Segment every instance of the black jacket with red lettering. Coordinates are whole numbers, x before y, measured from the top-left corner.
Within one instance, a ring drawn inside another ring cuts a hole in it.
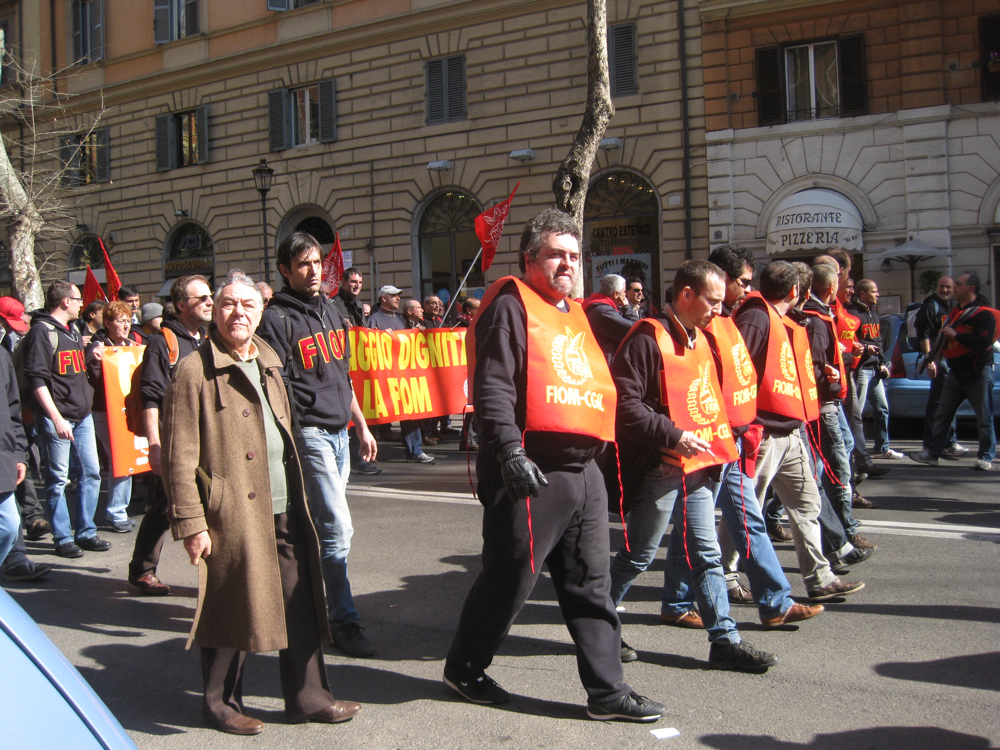
[[[287,286],[273,296],[264,314],[257,333],[273,348],[284,363],[283,378],[291,383],[299,425],[319,428],[332,432],[342,430],[350,422],[353,392],[349,374],[350,349],[343,316],[323,294],[308,299]]]
[[[33,313],[30,329],[20,345],[25,348],[24,357],[24,368],[31,393],[31,406],[37,413],[47,416],[34,396],[34,390],[46,385],[60,414],[66,420],[75,422],[86,418],[91,412],[93,397],[93,389],[88,381],[81,337],[76,331],[60,323],[45,310]],[[54,351],[49,335],[52,330],[57,334],[57,344]]]
[[[857,340],[868,347],[868,351],[862,358],[859,367],[865,367],[878,369],[887,365],[882,349],[882,343],[880,335],[880,319],[874,310],[858,300],[846,307],[848,311],[860,320],[861,324],[856,333]]]

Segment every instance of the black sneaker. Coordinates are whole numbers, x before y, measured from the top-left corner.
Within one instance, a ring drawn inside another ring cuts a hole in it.
[[[454,676],[450,676],[446,667],[443,677],[443,682],[449,687],[470,702],[485,705],[498,705],[507,703],[510,699],[510,694],[484,672],[477,677],[463,680]]]
[[[614,720],[622,720],[649,723],[657,721],[665,713],[666,709],[664,705],[631,691],[623,696],[609,701],[599,702],[588,702],[587,709],[587,714],[590,718],[601,721]]]
[[[710,666],[715,669],[753,673],[764,673],[771,666],[777,663],[778,659],[774,654],[762,651],[757,649],[745,641],[735,644],[720,639],[711,644],[709,662]]]
[[[382,472],[382,468],[366,461],[362,461],[352,465],[351,471],[354,472],[366,475],[376,475]]]
[[[360,625],[356,622],[348,622],[340,625],[330,624],[332,639],[335,646],[346,655],[352,657],[369,657],[375,655],[375,649],[366,638]]]
[[[621,643],[621,656],[620,658],[622,663],[630,663],[638,660],[638,655],[635,649],[631,648],[622,638]]]
[[[854,565],[865,561],[871,557],[876,552],[877,547],[862,548],[856,547],[850,552],[839,560],[844,565]]]
[[[110,542],[106,541],[95,535],[95,536],[76,539],[75,542],[76,546],[82,550],[94,552],[104,552],[110,550],[112,546]]]

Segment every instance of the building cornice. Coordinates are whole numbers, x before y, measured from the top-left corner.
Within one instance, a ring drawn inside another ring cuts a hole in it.
[[[813,0],[700,0],[698,5],[700,14],[703,20],[713,20],[739,17],[743,17],[790,10],[805,7],[811,7],[818,4]]]

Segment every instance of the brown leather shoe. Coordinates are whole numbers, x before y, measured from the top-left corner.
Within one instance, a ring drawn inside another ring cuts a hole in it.
[[[772,541],[782,543],[792,541],[792,536],[789,531],[786,530],[784,526],[780,524],[774,525],[767,525],[767,532]]]
[[[338,723],[347,721],[351,719],[363,709],[359,703],[337,700],[330,706],[318,712],[294,721],[291,723],[317,722],[322,723]]]
[[[730,605],[755,605],[752,592],[741,584],[737,583],[735,587],[728,589],[727,594]]]
[[[848,539],[853,546],[860,549],[877,549],[877,545],[871,542],[859,534],[849,534]]]
[[[137,578],[129,576],[129,582],[140,590],[141,594],[147,596],[165,596],[170,594],[170,587],[159,580],[154,573],[149,573]]]
[[[863,589],[865,586],[864,582],[856,581],[844,581],[836,577],[831,583],[822,588],[809,590],[808,596],[811,601],[822,601],[847,596]]]
[[[795,603],[780,616],[769,618],[761,618],[762,625],[766,628],[775,628],[815,617],[825,610],[824,605],[806,605]]]
[[[241,714],[236,714],[223,720],[207,713],[205,717],[209,724],[222,731],[230,734],[239,735],[253,735],[260,734],[264,728],[264,723],[257,719]]]
[[[661,612],[661,619],[664,624],[671,625],[677,627],[695,629],[701,629],[704,627],[703,622],[696,610],[690,610],[680,615],[672,615]]]
[[[877,507],[877,503],[875,501],[868,499],[856,492],[852,495],[852,507],[857,508],[869,509]]]

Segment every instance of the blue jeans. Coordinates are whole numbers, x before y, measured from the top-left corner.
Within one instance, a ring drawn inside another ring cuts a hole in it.
[[[44,475],[46,498],[46,513],[52,526],[53,540],[56,546],[76,540],[96,537],[96,527],[93,519],[98,503],[101,478],[93,420],[91,414],[77,422],[69,422],[73,431],[73,440],[58,438],[54,424],[47,416],[36,411],[35,416],[38,446],[45,460]],[[79,481],[71,520],[65,493],[70,471],[71,458],[75,461],[74,474]]]
[[[991,462],[994,458],[996,445],[993,416],[993,382],[992,367],[984,367],[978,378],[970,382],[961,382],[950,372],[946,377],[935,420],[934,432],[930,441],[928,449],[929,454],[935,458],[940,457],[947,443],[949,429],[958,409],[966,399],[976,414],[979,443],[977,458]]]
[[[107,412],[93,412],[95,432],[109,459],[108,496],[106,510],[106,518],[110,523],[119,524],[128,524],[128,518],[127,509],[131,498],[132,476],[114,477],[111,462],[111,444]]]
[[[720,559],[720,551],[715,523],[713,494],[706,471],[697,471],[685,477],[679,467],[662,463],[645,474],[638,501],[632,507],[627,518],[627,533],[631,551],[621,548],[611,563],[611,601],[617,606],[638,575],[649,567],[655,556],[671,518],[675,526],[682,528],[681,547],[682,563],[694,588],[702,619],[711,641],[722,639],[735,644],[741,640],[734,620],[730,617],[728,597]],[[667,598],[675,595],[673,590],[668,591],[665,580],[663,613],[679,615],[689,610],[690,606],[679,607],[668,603]]]
[[[873,454],[884,454],[889,448],[888,424],[889,411],[883,383],[880,378],[876,379],[880,372],[874,368],[863,367],[858,371],[857,386],[857,401],[863,413],[866,401],[871,400],[873,412],[874,443]],[[864,446],[863,422],[859,421],[855,428],[855,444]]]
[[[925,412],[925,418],[923,434],[923,449],[928,450],[934,430],[937,410],[948,372],[947,367],[943,364],[938,364],[936,375],[932,380]],[[953,419],[950,426],[945,446],[955,445],[957,441],[955,420]]]
[[[333,433],[316,427],[302,427],[298,447],[305,477],[307,498],[320,543],[322,569],[326,588],[329,620],[336,625],[359,621],[348,578],[347,561],[353,530],[352,521],[345,494],[350,471],[349,441],[346,428]]]
[[[20,517],[13,491],[0,496],[0,562],[4,562],[17,539],[20,524]]]
[[[724,558],[728,548],[741,559],[750,584],[750,588],[762,619],[780,616],[795,603],[790,598],[791,588],[766,532],[764,521],[754,487],[754,481],[742,474],[737,461],[723,467],[721,481],[718,485],[716,504],[724,517],[719,532],[720,544]],[[691,608],[690,577],[688,573],[680,530],[675,523],[671,536],[666,565],[664,589],[664,609],[667,608],[668,589],[673,610]],[[737,441],[737,447],[742,448],[741,441]]]
[[[817,461],[815,467],[817,484],[822,486],[846,533],[850,535],[856,534],[859,524],[852,514],[852,472],[850,462],[850,452],[844,441],[841,420],[844,414],[841,407],[838,403],[836,412],[821,414],[818,421],[809,425],[810,430],[818,427],[822,462]]]
[[[422,446],[422,433],[420,427],[422,420],[404,420],[400,422],[402,440],[405,450],[407,458],[412,458],[417,457],[423,454]]]

